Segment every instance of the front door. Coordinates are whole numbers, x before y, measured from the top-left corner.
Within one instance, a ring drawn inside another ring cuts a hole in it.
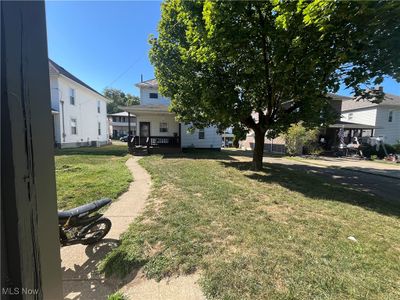
[[[146,138],[150,136],[150,122],[140,122],[140,131],[139,133],[141,142],[142,140],[146,140]]]

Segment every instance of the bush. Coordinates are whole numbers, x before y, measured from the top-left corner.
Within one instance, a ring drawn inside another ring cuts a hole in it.
[[[396,154],[400,154],[400,143],[399,143],[392,145],[394,149]]]
[[[362,147],[363,154],[365,157],[373,159],[377,157],[377,158],[382,159],[386,157],[385,151],[384,150],[382,146],[380,146],[378,151],[376,150],[376,146],[372,146],[368,144],[363,144]],[[394,146],[387,144],[385,144],[385,148],[386,148],[388,154],[393,154],[398,153],[398,152]]]
[[[300,123],[297,124],[292,124],[284,136],[287,150],[288,154],[293,155],[299,155],[303,154],[303,148],[305,148],[308,153],[313,154],[318,152],[319,146],[317,141],[316,141],[318,133],[318,129],[307,129]],[[305,147],[304,146],[307,144],[307,146]]]

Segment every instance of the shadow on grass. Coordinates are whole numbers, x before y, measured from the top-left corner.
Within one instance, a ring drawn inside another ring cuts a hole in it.
[[[367,180],[362,178],[353,172],[340,172],[339,174],[337,169],[323,168],[308,166],[303,166],[272,164],[265,165],[262,171],[245,174],[249,178],[260,182],[271,183],[276,183],[292,191],[298,192],[309,198],[347,203],[390,216],[400,216],[400,203],[392,199],[392,203],[383,200],[379,197],[375,195],[374,190],[379,183],[373,182],[374,178]],[[229,168],[235,168],[242,171],[251,171],[251,162],[223,161],[220,163]],[[398,193],[392,190],[387,190],[389,196],[392,192],[394,196]],[[397,189],[400,190],[400,180]]]
[[[55,156],[68,155],[91,155],[120,156],[120,157],[124,156],[128,154],[128,147],[125,145],[106,145],[108,146],[96,147],[81,147],[77,148],[59,149],[55,149]]]
[[[244,157],[251,157],[253,152],[243,151],[238,150],[236,151],[226,150],[194,149],[184,149],[183,152],[171,153],[162,154],[163,159],[176,159],[180,158],[193,159],[204,159],[208,160],[212,159],[219,160],[238,161],[234,156],[239,157],[239,156]]]

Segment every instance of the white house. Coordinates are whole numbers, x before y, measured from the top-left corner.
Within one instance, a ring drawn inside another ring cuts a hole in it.
[[[109,133],[112,138],[116,139],[129,134],[129,124],[133,135],[136,135],[136,118],[134,115],[130,115],[130,117],[128,112],[119,112],[112,114],[108,114],[109,128]]]
[[[163,96],[158,92],[158,84],[156,79],[153,79],[135,84],[140,90],[140,105],[134,105],[125,108],[125,111],[135,115],[137,124],[136,126],[137,130],[136,145],[144,145],[149,137],[151,145],[156,147],[181,148],[199,148],[220,149],[222,145],[222,138],[216,127],[212,126],[201,129],[190,130],[192,125],[176,122],[174,113],[168,110],[170,99]]]
[[[374,103],[363,99],[356,101],[353,99],[347,99],[342,102],[342,114],[341,121],[352,123],[366,124],[375,127],[374,136],[384,138],[384,142],[388,144],[395,144],[399,142],[400,138],[400,96],[389,94],[385,94],[384,100],[380,103]]]
[[[98,146],[107,144],[108,140],[107,99],[102,95],[53,61],[49,59],[50,89],[51,87],[51,104],[54,126],[54,137],[55,145],[62,148],[85,146]]]

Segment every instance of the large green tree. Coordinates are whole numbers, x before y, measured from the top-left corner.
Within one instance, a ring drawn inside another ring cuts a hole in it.
[[[111,88],[107,88],[103,90],[103,95],[110,100],[111,100],[107,105],[107,112],[110,114],[119,112],[123,111],[120,108],[120,107],[138,104],[140,103],[140,99],[136,96],[134,96],[128,93],[126,94],[122,91],[118,89]]]
[[[253,160],[255,169],[261,169],[265,135],[272,137],[286,131],[291,124],[302,121],[304,126],[312,127],[332,122],[336,116],[331,108],[328,92],[336,92],[342,82],[361,96],[369,97],[364,84],[379,84],[385,74],[400,80],[399,36],[400,3],[380,1],[281,1],[200,1],[166,0],[162,6],[162,16],[159,26],[159,36],[150,40],[152,46],[150,57],[155,69],[161,92],[172,99],[171,107],[181,121],[192,122],[197,128],[213,124],[222,127],[232,126],[253,130],[255,134],[255,145]]]

